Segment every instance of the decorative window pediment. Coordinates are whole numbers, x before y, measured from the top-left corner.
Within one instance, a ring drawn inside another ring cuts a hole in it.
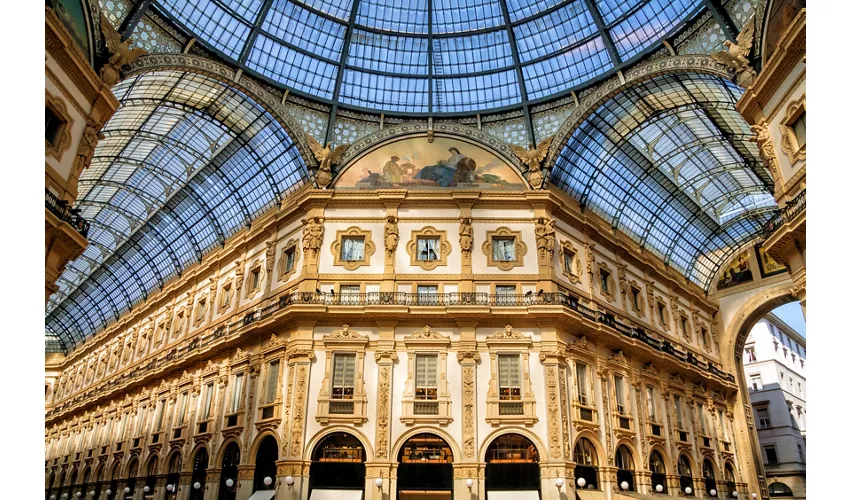
[[[264,271],[261,260],[257,258],[251,265],[246,280],[246,294],[245,296],[246,300],[252,299],[260,291],[263,278],[264,278]]]
[[[363,376],[364,370],[365,350],[369,342],[368,338],[360,333],[350,329],[349,325],[344,325],[341,329],[324,336],[322,342],[326,356],[325,372],[318,398],[317,421],[323,425],[335,423],[347,423],[361,426],[366,420],[366,394]]]
[[[352,227],[343,231],[337,231],[335,240],[331,245],[331,251],[334,257],[334,265],[339,266],[343,266],[347,271],[355,270],[362,266],[369,266],[371,257],[375,252],[375,246],[372,240],[371,231],[365,230],[358,227]]]
[[[447,231],[443,230],[438,230],[431,226],[427,226],[419,230],[413,230],[409,241],[406,247],[407,252],[410,256],[410,265],[419,267],[425,270],[432,270],[439,266],[445,266],[447,263],[447,257],[451,252],[452,249],[447,237]]]
[[[407,425],[427,423],[436,423],[442,426],[448,425],[452,421],[451,412],[451,402],[448,391],[448,383],[446,379],[448,350],[451,345],[450,339],[427,326],[404,338],[403,342],[407,351],[408,359],[408,375],[402,399],[402,410],[401,421]]]
[[[633,280],[628,281],[628,289],[627,297],[629,305],[629,309],[638,317],[644,317],[646,307],[643,293],[639,284]]]
[[[195,307],[194,321],[194,325],[200,325],[205,319],[208,308],[208,301],[209,303],[208,293],[203,293],[199,298]]]
[[[600,294],[610,302],[614,302],[616,299],[616,293],[617,287],[613,272],[606,262],[600,262],[597,266],[597,272]]]
[[[486,235],[486,239],[482,246],[482,250],[487,258],[487,266],[496,267],[503,271],[509,271],[516,267],[522,267],[524,264],[524,257],[527,252],[527,246],[522,241],[520,231],[513,231],[508,228],[503,226],[498,228],[494,231],[487,231]]]
[[[806,138],[805,134],[806,128],[806,96],[804,95],[798,100],[790,103],[787,109],[784,117],[780,123],[780,129],[782,137],[781,144],[783,152],[789,156],[792,164],[806,159]]]
[[[283,245],[281,255],[278,261],[278,276],[277,278],[279,282],[285,282],[294,274],[298,262],[300,258],[300,251],[297,239],[291,239]]]
[[[581,261],[579,257],[578,249],[568,240],[562,240],[560,243],[562,262],[562,271],[572,284],[577,284],[581,282],[580,274],[581,266]]]
[[[530,378],[529,352],[533,344],[531,337],[514,330],[510,325],[506,325],[503,331],[488,336],[485,340],[490,356],[490,364],[491,374],[486,401],[486,421],[494,426],[517,424],[532,426],[537,422],[536,411],[536,404]]]
[[[221,291],[219,296],[218,313],[220,314],[225,312],[229,309],[233,302],[234,290],[234,277],[229,277],[223,282]]]

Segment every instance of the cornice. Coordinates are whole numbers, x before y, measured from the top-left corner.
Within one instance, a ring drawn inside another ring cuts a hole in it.
[[[774,52],[752,85],[746,90],[736,108],[749,123],[756,123],[760,117],[763,109],[792,71],[801,61],[805,64],[806,46],[806,10],[804,7],[797,15],[780,39]]]

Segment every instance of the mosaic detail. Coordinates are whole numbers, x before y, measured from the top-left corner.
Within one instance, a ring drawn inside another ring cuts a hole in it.
[[[557,130],[572,113],[574,108],[571,104],[557,108],[551,109],[541,113],[532,115],[532,124],[534,131],[535,137],[538,143],[544,139],[554,135]]]
[[[132,2],[129,0],[99,0],[99,4],[102,12],[113,26],[118,29],[128,14],[132,6]]]
[[[513,144],[525,147],[529,144],[528,135],[523,118],[517,118],[515,119],[489,123],[482,123],[482,129],[492,134],[498,138],[509,144]]]
[[[678,54],[708,54],[712,52],[723,50],[723,43],[726,38],[720,26],[712,16],[707,16],[704,23],[700,24],[696,32],[691,35],[680,44],[675,47]]]
[[[756,2],[748,0],[732,0],[724,5],[724,6],[736,27],[740,30],[746,22],[748,18],[754,14]]]
[[[143,48],[150,53],[182,53],[182,45],[168,34],[146,15],[139,22],[132,34],[133,45]]]
[[[333,140],[335,144],[350,144],[363,137],[379,130],[379,124],[365,121],[348,119],[338,116],[337,117],[334,128]]]
[[[322,144],[325,142],[325,136],[328,125],[328,115],[319,111],[287,101],[286,108],[290,113],[299,123],[305,132]]]

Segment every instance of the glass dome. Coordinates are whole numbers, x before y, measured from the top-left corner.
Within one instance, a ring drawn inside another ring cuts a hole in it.
[[[701,0],[411,0],[155,0],[155,5],[180,27],[226,59],[270,81],[321,100],[363,110],[411,114],[469,113],[515,107],[559,96],[608,75],[645,55],[705,8]]]

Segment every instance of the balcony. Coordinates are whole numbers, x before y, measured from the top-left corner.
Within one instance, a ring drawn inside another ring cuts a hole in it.
[[[48,190],[46,188],[45,193],[45,208],[62,221],[66,222],[82,236],[86,238],[91,224],[79,215],[79,210],[70,208],[67,201],[61,200]]]

